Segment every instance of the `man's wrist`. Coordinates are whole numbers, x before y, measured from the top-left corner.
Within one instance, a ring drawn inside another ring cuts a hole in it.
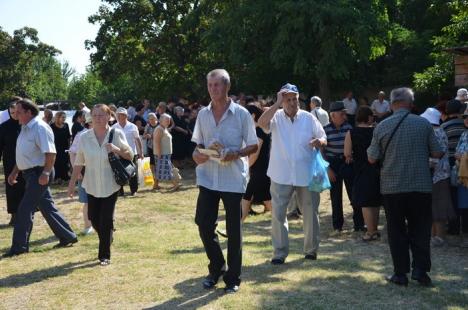
[[[42,173],[42,175],[49,176],[50,176],[50,173],[52,172],[43,170]]]

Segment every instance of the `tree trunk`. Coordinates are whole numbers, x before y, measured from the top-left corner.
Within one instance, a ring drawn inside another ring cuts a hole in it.
[[[322,107],[323,109],[327,110],[329,109],[330,101],[330,93],[329,80],[328,76],[324,75],[323,75],[319,77],[319,93],[322,100]]]

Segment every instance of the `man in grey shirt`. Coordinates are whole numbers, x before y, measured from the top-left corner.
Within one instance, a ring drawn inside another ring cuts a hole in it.
[[[414,98],[412,90],[408,88],[398,88],[391,91],[391,103],[394,114],[381,122],[374,130],[372,142],[367,151],[369,163],[374,163],[378,160],[382,163],[380,188],[384,199],[384,206],[386,214],[389,245],[394,267],[394,274],[387,277],[387,281],[399,285],[408,285],[408,279],[406,275],[410,270],[410,257],[409,250],[411,249],[413,261],[411,278],[424,286],[431,286],[431,280],[427,273],[431,269],[430,243],[432,220],[431,198],[432,186],[432,180],[429,164],[429,157],[439,158],[443,155],[441,147],[438,143],[430,123],[422,117],[410,114]]]
[[[39,209],[53,232],[60,242],[54,247],[65,247],[77,242],[77,236],[63,217],[55,207],[48,184],[52,178],[56,152],[53,133],[50,127],[38,117],[39,111],[38,107],[30,99],[23,99],[17,102],[16,114],[22,129],[17,141],[16,154],[16,165],[8,178],[8,183],[12,186],[17,183],[17,177],[20,170],[26,182],[25,193],[18,208],[11,249],[2,257],[9,257],[29,252],[29,239],[33,224],[34,212]]]
[[[242,158],[256,151],[258,141],[253,120],[250,114],[246,109],[232,101],[228,96],[230,85],[230,77],[225,69],[216,69],[207,74],[208,91],[211,98],[210,104],[199,112],[191,140],[197,144],[197,148],[193,153],[193,158],[197,165],[196,172],[199,194],[197,202],[195,221],[207,255],[210,262],[208,266],[209,274],[202,283],[205,289],[211,289],[217,284],[218,278],[224,274],[223,279],[226,284],[225,293],[235,293],[239,290],[242,258],[241,241],[241,199],[247,184],[248,167]],[[227,261],[228,265],[226,270],[225,261],[216,232],[219,204],[222,199],[226,213],[226,223],[228,242]],[[217,149],[220,153],[220,158],[211,158],[200,151],[206,148]]]

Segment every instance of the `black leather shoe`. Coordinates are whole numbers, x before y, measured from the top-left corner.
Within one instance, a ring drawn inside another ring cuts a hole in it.
[[[271,264],[274,265],[280,265],[284,264],[285,260],[286,259],[279,258],[275,258],[271,260]]]
[[[62,248],[70,246],[78,242],[78,239],[76,238],[73,239],[68,241],[61,241],[57,244],[53,246],[54,249],[58,248]]]
[[[406,275],[398,275],[395,274],[388,276],[385,278],[387,282],[402,286],[407,286],[408,284],[408,279]]]
[[[316,253],[312,253],[310,254],[306,254],[304,258],[308,260],[317,260],[317,255]]]
[[[15,252],[10,250],[10,251],[7,252],[1,255],[3,256],[0,257],[4,258],[8,258],[16,256],[27,253],[26,251],[22,252]]]
[[[218,276],[210,274],[203,280],[202,284],[205,289],[211,289],[216,286],[217,283],[219,278],[224,272]]]
[[[411,275],[411,279],[417,281],[421,286],[430,287],[432,286],[432,281],[431,279],[426,272],[415,269],[414,268]]]
[[[226,285],[225,289],[224,287],[224,291],[226,294],[230,294],[237,293],[239,290],[239,286],[237,285]]]

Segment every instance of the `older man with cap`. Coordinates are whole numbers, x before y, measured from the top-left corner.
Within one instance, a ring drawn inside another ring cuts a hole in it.
[[[144,157],[142,143],[139,134],[138,127],[134,124],[128,121],[128,114],[126,108],[121,107],[116,110],[117,118],[117,123],[112,126],[112,128],[117,128],[123,131],[127,140],[127,142],[135,155],[133,161],[136,166],[137,163],[137,158],[143,159]],[[129,180],[129,184],[131,192],[131,196],[134,196],[138,190],[138,173],[134,173],[136,175]],[[124,195],[123,186],[120,191],[120,195]]]
[[[330,104],[330,114],[331,122],[324,128],[327,138],[327,145],[325,148],[325,155],[326,159],[330,164],[328,172],[331,183],[330,193],[332,208],[332,222],[335,235],[342,232],[344,222],[343,211],[343,182],[344,182],[347,194],[350,201],[352,193],[354,174],[352,164],[347,164],[344,155],[344,143],[347,132],[351,130],[352,126],[347,122],[347,111],[342,101],[337,101]],[[361,208],[353,205],[353,217],[354,231],[364,231],[364,222]]]
[[[328,125],[329,123],[329,116],[327,112],[322,107],[322,102],[321,98],[317,96],[313,96],[310,100],[310,106],[311,114],[315,116],[319,121],[322,126],[322,127]]]
[[[394,267],[394,274],[385,278],[391,283],[404,286],[408,285],[407,273],[413,268],[411,278],[424,286],[431,286],[431,280],[427,273],[431,268],[430,245],[432,218],[431,201],[432,181],[429,164],[429,157],[441,158],[443,153],[430,123],[423,118],[410,113],[414,99],[413,91],[408,88],[398,88],[391,91],[391,103],[394,114],[383,121],[375,128],[371,144],[367,151],[369,163],[381,162],[381,182],[380,186],[383,196],[387,222],[388,240]],[[413,262],[410,263],[410,251],[411,249]]]
[[[283,264],[289,253],[287,206],[294,192],[296,192],[299,207],[303,215],[304,235],[304,249],[305,259],[317,260],[317,253],[319,245],[319,219],[318,210],[320,199],[319,193],[309,191],[308,187],[311,177],[310,167],[312,163],[312,149],[326,145],[326,138],[324,130],[318,120],[310,113],[299,109],[299,92],[296,86],[288,83],[281,87],[275,104],[262,114],[258,121],[258,125],[267,132],[271,131],[272,138],[270,159],[267,174],[271,179],[271,185],[270,190],[272,198],[272,240],[274,251],[271,263],[275,265]]]
[[[210,104],[199,112],[191,141],[197,143],[197,148],[193,153],[193,158],[197,165],[196,172],[199,193],[197,201],[195,221],[198,226],[200,236],[209,260],[209,274],[202,283],[205,289],[213,289],[222,275],[226,285],[224,292],[229,293],[237,293],[241,282],[242,248],[241,225],[241,200],[247,184],[248,167],[242,158],[254,153],[258,148],[254,122],[250,114],[246,109],[232,101],[228,96],[231,83],[229,73],[223,69],[214,69],[207,74],[207,87],[211,100]],[[216,231],[220,199],[222,201],[226,212],[226,225],[228,241],[227,248],[227,265],[221,249]],[[216,149],[221,157],[214,158],[202,153],[202,149]]]
[[[452,169],[456,161],[455,155],[456,147],[461,136],[465,129],[464,122],[462,118],[466,105],[457,99],[453,99],[447,102],[445,110],[447,117],[440,127],[445,131],[448,139],[448,153],[449,163]],[[448,222],[448,229],[447,233],[451,235],[459,235],[460,233],[461,221],[468,223],[468,217],[461,218],[459,212],[458,201],[457,186],[451,186],[452,204],[456,217]],[[466,227],[464,233],[468,233],[468,225],[463,225]]]
[[[28,99],[20,99],[16,105],[16,116],[22,128],[17,140],[16,153],[16,165],[8,178],[8,183],[13,186],[16,182],[20,170],[26,183],[25,193],[18,208],[11,249],[2,257],[9,257],[29,252],[29,240],[33,225],[34,213],[38,207],[54,234],[60,241],[55,247],[65,247],[77,242],[77,237],[70,226],[56,208],[53,201],[49,187],[49,183],[52,178],[56,150],[55,149],[53,132],[49,126],[37,117],[39,112],[37,105]]]

